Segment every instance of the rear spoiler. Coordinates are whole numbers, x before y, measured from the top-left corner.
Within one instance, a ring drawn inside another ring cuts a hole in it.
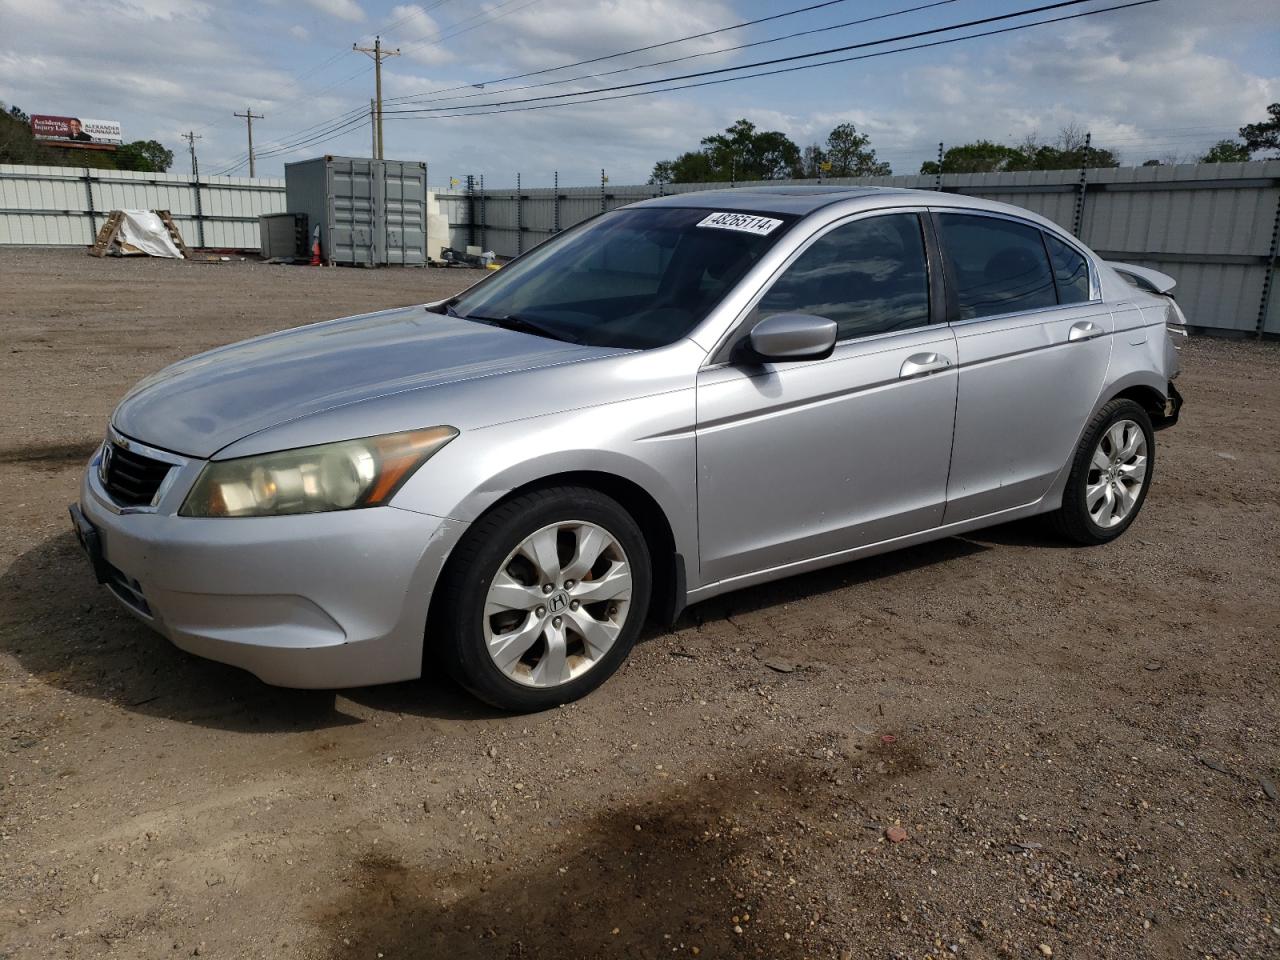
[[[1170,276],[1148,268],[1120,262],[1106,261],[1108,265],[1118,272],[1137,287],[1147,292],[1171,297],[1176,281]]]
[[[1174,300],[1172,292],[1177,283],[1172,277],[1151,269],[1126,263],[1107,261],[1108,265],[1139,289],[1154,294],[1166,297],[1168,301],[1167,320],[1167,330],[1184,337],[1188,336],[1187,321],[1180,307]]]

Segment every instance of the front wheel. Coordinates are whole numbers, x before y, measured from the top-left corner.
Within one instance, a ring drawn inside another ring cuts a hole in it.
[[[632,517],[614,500],[590,488],[561,487],[534,491],[506,501],[475,523],[458,546],[441,585],[445,599],[441,647],[449,672],[472,693],[498,708],[526,712],[544,709],[580,698],[605,681],[625,660],[645,620],[653,580],[646,540]]]
[[[1081,544],[1102,544],[1118,538],[1135,520],[1145,500],[1153,473],[1155,458],[1154,436],[1149,415],[1138,403],[1127,399],[1115,399],[1103,406],[1085,430],[1075,454],[1060,509],[1051,516],[1059,532],[1067,538]]]

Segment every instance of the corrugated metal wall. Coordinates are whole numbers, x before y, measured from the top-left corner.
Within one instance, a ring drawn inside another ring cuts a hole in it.
[[[185,175],[141,173],[80,168],[13,165],[0,165],[0,244],[29,245],[90,245],[105,217],[113,209],[169,209],[189,247],[258,249],[260,241],[258,215],[285,212],[284,183],[283,179],[218,177],[193,178]]]
[[[943,191],[978,196],[1024,207],[1055,221],[1107,259],[1136,263],[1168,273],[1178,281],[1178,299],[1193,325],[1229,332],[1280,334],[1280,279],[1274,276],[1280,224],[1280,160],[1230,164],[1189,165],[1087,170],[1081,193],[1082,171],[1035,171],[1001,174],[948,174],[940,178],[924,175],[828,180],[829,184],[890,186]],[[441,211],[449,217],[453,247],[475,244],[504,256],[514,256],[561,230],[606,210],[658,195],[724,188],[722,184],[600,186],[569,188],[508,188],[437,193]]]

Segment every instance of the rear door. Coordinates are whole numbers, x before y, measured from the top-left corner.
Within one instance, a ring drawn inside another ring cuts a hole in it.
[[[829,359],[782,363],[728,362],[713,364],[699,374],[697,445],[701,576],[706,584],[825,556],[935,527],[942,519],[956,395],[955,342],[942,317],[940,278],[927,253],[921,211],[868,214],[832,225],[797,254],[762,295],[738,331],[744,338],[756,321],[774,314],[800,312],[836,320],[839,342]],[[931,297],[931,279],[939,282],[936,297]]]
[[[934,216],[948,279],[948,297],[959,362],[955,434],[944,523],[953,523],[1032,503],[1042,497],[1069,460],[1101,389],[1112,349],[1113,318],[1100,298],[1085,256],[1071,245],[1028,222],[996,214],[936,211]]]

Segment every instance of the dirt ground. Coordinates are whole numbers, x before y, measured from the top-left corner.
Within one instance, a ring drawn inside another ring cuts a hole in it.
[[[672,632],[650,630],[620,674],[584,702],[537,716],[505,716],[480,705],[441,678],[333,694],[271,689],[245,673],[183,654],[122,612],[93,579],[70,534],[65,506],[118,398],[139,377],[187,354],[264,331],[364,310],[421,301],[470,283],[466,272],[325,270],[255,264],[93,260],[80,251],[0,250],[0,957],[581,958],[1280,957],[1280,659],[1280,347],[1194,339],[1184,349],[1184,422],[1159,436],[1155,482],[1141,519],[1108,548],[1066,549],[1031,523],[1006,526],[730,595],[690,609]]]

